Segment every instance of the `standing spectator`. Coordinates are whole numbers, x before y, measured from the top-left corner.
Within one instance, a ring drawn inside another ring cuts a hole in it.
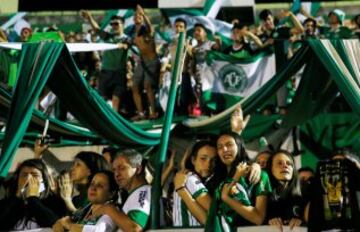
[[[189,110],[190,103],[194,97],[192,90],[191,81],[191,76],[189,72],[189,56],[185,56],[184,67],[182,71],[181,82],[179,89],[179,93],[176,111],[181,115],[189,115],[188,109]],[[178,44],[178,40],[180,32],[186,33],[187,27],[187,21],[183,18],[176,18],[174,24],[175,36],[172,41],[169,45],[169,50],[170,58],[168,64],[164,64],[164,66],[167,65],[167,69],[170,71],[174,64],[175,56],[176,49]],[[162,68],[161,71],[161,75],[163,75],[163,70],[167,70]]]
[[[352,20],[353,28],[352,28],[354,33],[357,37],[359,40],[360,38],[360,14],[356,15]]]
[[[291,154],[284,150],[277,151],[269,160],[268,168],[271,184],[273,188],[273,192],[269,200],[267,213],[268,223],[277,227],[282,230],[283,225],[288,225],[292,230],[295,226],[299,226],[303,223],[305,204],[302,198],[298,184],[297,172],[296,172],[294,160]]]
[[[216,155],[216,146],[214,142],[202,140],[195,144],[185,162],[185,170],[182,170],[177,173],[174,179],[175,189],[172,213],[173,219],[173,225],[177,227],[197,227],[205,224],[206,220],[206,216],[209,210],[211,202],[211,198],[207,188],[205,186],[205,180],[212,176],[214,169]]]
[[[248,30],[247,29],[245,25],[241,25],[236,23],[235,25],[234,23],[232,30],[232,34],[233,44],[225,49],[224,52],[226,54],[232,55],[238,58],[247,57],[248,57],[254,54],[255,50],[253,50],[250,42],[252,41],[256,43],[256,47],[261,48],[263,45],[261,41],[258,37]]]
[[[118,45],[118,49],[104,51],[102,60],[100,77],[99,78],[99,91],[102,96],[107,100],[110,96],[112,100],[112,106],[117,113],[120,109],[121,105],[121,98],[126,90],[127,84],[126,73],[127,75],[128,43],[128,37],[123,33],[124,27],[124,20],[122,17],[114,15],[111,18],[110,24],[112,29],[110,33],[101,30],[99,26],[92,16],[89,11],[82,10],[81,13],[82,17],[89,21],[92,27],[100,36],[104,41],[110,43],[114,43]]]
[[[214,50],[220,50],[221,46],[221,40],[219,37],[215,37],[215,42],[208,40],[207,36],[207,32],[205,27],[202,23],[198,23],[194,25],[194,30],[193,35],[197,43],[192,49],[191,52],[193,60],[193,72],[192,74],[195,81],[195,91],[194,89],[196,101],[193,105],[192,116],[200,116],[204,108],[201,101],[202,93],[202,85],[201,74],[205,66],[205,61],[206,55],[209,51]]]
[[[323,27],[322,29],[322,33],[321,33],[323,38],[332,39],[338,39],[342,38],[343,39],[347,39],[352,37],[352,31],[348,28],[344,26],[343,25],[345,18],[345,12],[339,9],[335,9],[328,14],[328,27]]]
[[[279,71],[286,64],[288,57],[287,53],[289,50],[290,42],[289,40],[291,36],[303,33],[304,30],[302,25],[292,12],[288,11],[282,12],[281,17],[283,19],[289,17],[294,27],[289,27],[285,25],[276,25],[275,22],[274,17],[271,11],[267,9],[260,11],[259,16],[262,22],[261,29],[262,27],[262,32],[259,36],[263,43],[264,47],[269,47],[273,46],[275,51],[276,61],[276,70]],[[288,92],[285,84],[277,91],[277,99],[278,105],[281,114],[286,114],[286,100]]]
[[[140,56],[136,64],[133,76],[133,84],[132,86],[133,98],[138,113],[131,119],[135,121],[145,119],[145,114],[141,93],[142,85],[146,91],[147,98],[149,106],[149,119],[154,119],[158,118],[158,113],[156,106],[155,92],[159,83],[160,73],[160,60],[156,52],[156,48],[154,30],[150,20],[146,15],[143,9],[140,5],[137,5],[136,11],[134,17],[134,22],[135,24],[132,30],[132,35],[133,43],[137,48]]]
[[[317,38],[318,35],[316,34],[318,33],[317,28],[317,23],[315,19],[311,18],[306,18],[303,23],[304,31],[303,37],[304,39],[313,38]]]

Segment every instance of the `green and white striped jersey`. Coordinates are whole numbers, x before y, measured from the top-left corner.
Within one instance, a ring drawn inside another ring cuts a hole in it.
[[[182,200],[180,196],[175,192],[174,193],[173,210],[172,215],[173,221],[173,225],[177,227],[200,227],[201,225],[198,221],[191,213],[188,209],[186,205]],[[207,193],[208,191],[197,174],[191,172],[187,174],[187,180],[185,184],[185,186],[187,190],[195,200],[198,197],[203,193]]]

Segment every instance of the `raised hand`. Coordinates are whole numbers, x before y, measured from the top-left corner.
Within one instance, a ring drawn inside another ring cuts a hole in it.
[[[59,180],[59,184],[60,196],[65,200],[70,200],[72,199],[73,185],[72,181],[71,181],[69,173],[66,173],[62,175]]]
[[[244,120],[243,115],[242,109],[240,103],[235,109],[233,113],[232,114],[230,123],[231,125],[231,130],[236,133],[240,134],[247,125],[250,119],[250,115],[247,115]]]

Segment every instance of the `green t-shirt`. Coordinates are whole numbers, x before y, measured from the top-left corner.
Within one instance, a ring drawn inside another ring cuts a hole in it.
[[[114,49],[112,50],[108,50],[104,51],[102,61],[102,68],[103,70],[116,71],[121,71],[122,73],[126,73],[126,66],[128,55],[128,49]],[[119,36],[119,35],[112,34],[108,33],[104,33],[102,37],[105,42],[110,43],[128,43],[128,38],[129,37],[124,34]]]
[[[256,202],[256,197],[259,196],[263,195],[267,195],[271,194],[272,190],[271,184],[269,178],[269,177],[266,171],[261,171],[260,177],[260,181],[256,184],[250,184],[243,176],[239,181],[239,183],[244,187],[249,198],[253,206]]]
[[[218,216],[222,217],[222,220],[223,228],[227,227],[232,228],[232,229],[242,225],[248,225],[249,223],[236,212],[232,209],[225,203],[221,201],[218,207],[218,213],[217,211]],[[240,202],[244,205],[246,206],[250,206],[251,204],[250,200],[248,197],[245,189],[241,184],[237,183],[233,188],[234,192],[235,192],[232,198]],[[219,186],[216,191],[218,192],[219,196],[221,196],[222,186],[223,188],[224,183],[229,183],[230,181],[231,180],[227,180]]]
[[[350,29],[346,27],[340,26],[337,30],[333,31],[330,27],[322,27],[320,28],[321,36],[327,39],[348,39],[353,37],[353,33]]]

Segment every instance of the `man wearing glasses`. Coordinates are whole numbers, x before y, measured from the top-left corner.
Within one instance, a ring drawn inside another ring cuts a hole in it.
[[[123,96],[126,91],[127,83],[126,74],[127,74],[128,46],[129,39],[124,33],[124,20],[122,17],[115,15],[112,16],[110,22],[111,28],[110,32],[108,32],[101,30],[98,24],[91,15],[89,11],[82,10],[81,13],[82,17],[86,19],[90,23],[92,27],[104,42],[110,43],[114,43],[118,45],[118,49],[110,50],[103,51],[101,73],[99,79],[99,91],[102,96],[106,99],[112,99],[112,106],[115,111],[118,112],[120,107],[121,101],[121,96]]]

